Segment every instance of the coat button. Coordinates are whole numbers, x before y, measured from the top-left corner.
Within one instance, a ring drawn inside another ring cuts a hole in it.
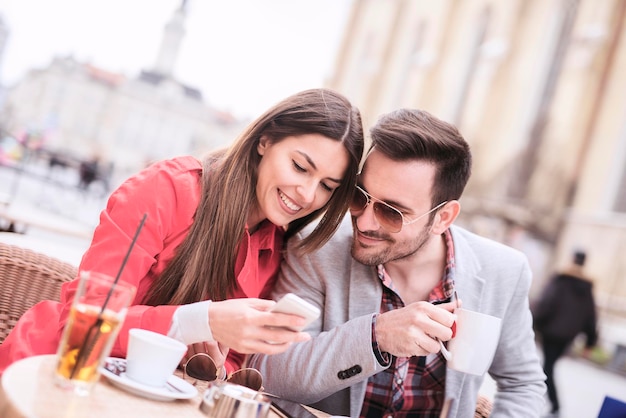
[[[360,373],[361,373],[362,369],[363,368],[359,365],[354,365],[350,370],[350,372],[351,376],[355,376]]]
[[[348,369],[337,372],[337,376],[340,380],[344,380],[357,375],[358,374],[362,372],[362,368],[360,365],[356,365],[354,366],[353,366]]]

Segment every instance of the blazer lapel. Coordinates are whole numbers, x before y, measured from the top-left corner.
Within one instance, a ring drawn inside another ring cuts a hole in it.
[[[455,271],[454,276],[455,288],[458,297],[462,303],[462,307],[471,310],[481,311],[482,297],[485,281],[479,276],[480,270],[480,265],[471,246],[464,237],[459,234],[455,227],[451,227],[455,253]],[[449,416],[457,416],[458,403],[467,375],[463,373],[446,368],[445,396],[446,402],[450,402]]]
[[[369,267],[357,262],[352,258],[350,273],[350,288],[346,289],[347,295],[349,318],[354,318],[380,311],[380,307],[382,296],[382,285],[378,277],[376,267]],[[359,416],[365,396],[367,385],[367,379],[353,385],[349,388],[350,396],[350,416]]]

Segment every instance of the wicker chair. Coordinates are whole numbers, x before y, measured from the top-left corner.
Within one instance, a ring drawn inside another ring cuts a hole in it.
[[[61,286],[64,282],[74,279],[77,275],[77,268],[70,264],[37,252],[17,246],[0,242],[0,278],[2,285],[2,292],[0,292],[0,343],[2,343],[23,313],[38,302],[44,300],[58,300]]]

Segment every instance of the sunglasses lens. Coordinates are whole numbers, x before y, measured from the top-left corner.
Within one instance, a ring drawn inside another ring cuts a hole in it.
[[[357,188],[353,196],[349,207],[351,211],[357,213],[361,211],[366,207],[368,200],[367,196],[365,195],[363,191]]]
[[[373,207],[376,218],[381,225],[390,232],[394,233],[399,232],[402,228],[403,222],[402,215],[396,210],[380,202],[374,202]]]
[[[260,390],[262,386],[262,375],[258,370],[254,369],[246,368],[248,369],[241,369],[233,373],[227,380],[230,383],[232,383],[247,387],[256,391]]]
[[[211,357],[203,353],[199,353],[192,356],[186,363],[184,367],[184,371],[186,375],[197,380],[208,381],[212,381],[217,379],[217,367]]]

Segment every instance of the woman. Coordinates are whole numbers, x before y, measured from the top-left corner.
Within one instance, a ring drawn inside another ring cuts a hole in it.
[[[241,366],[241,354],[256,352],[271,354],[282,352],[292,343],[309,339],[306,334],[284,329],[299,325],[302,319],[296,316],[267,312],[275,302],[261,299],[268,294],[278,271],[284,241],[318,217],[320,222],[299,248],[304,252],[312,251],[326,242],[336,229],[345,212],[356,182],[356,176],[364,144],[360,114],[345,97],[328,89],[313,89],[296,94],[277,104],[253,122],[228,149],[212,153],[202,163],[191,157],[181,157],[156,163],[127,180],[111,195],[94,234],[91,245],[82,258],[80,270],[100,272],[115,276],[144,213],[147,218],[120,279],[135,284],[137,293],[112,351],[112,356],[125,357],[129,328],[144,328],[167,334],[188,344],[203,343],[217,362],[222,363],[229,348],[239,353],[230,352],[226,367],[231,371]],[[31,355],[55,353],[77,284],[76,280],[63,285],[60,302],[43,301],[25,313],[0,348],[0,374],[12,362]]]

